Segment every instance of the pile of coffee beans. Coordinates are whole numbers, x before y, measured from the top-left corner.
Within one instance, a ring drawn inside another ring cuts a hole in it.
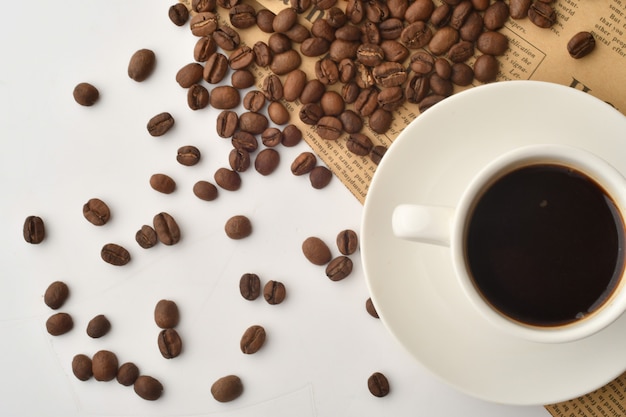
[[[174,301],[162,299],[156,304],[154,312],[154,321],[161,330],[158,336],[158,347],[162,356],[167,359],[171,359],[179,356],[182,351],[182,340],[175,328],[179,324],[180,316],[177,304]]]

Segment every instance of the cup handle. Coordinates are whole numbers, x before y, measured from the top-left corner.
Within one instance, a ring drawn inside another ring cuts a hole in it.
[[[402,204],[395,207],[392,216],[392,227],[394,235],[399,238],[412,241],[444,246],[450,246],[452,220],[454,215],[454,209],[449,207],[406,204]]]

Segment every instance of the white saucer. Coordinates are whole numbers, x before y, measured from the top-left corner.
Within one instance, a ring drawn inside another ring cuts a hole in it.
[[[384,324],[404,347],[423,365],[447,383],[474,397],[504,404],[533,405],[560,402],[591,392],[621,374],[626,368],[626,314],[602,331],[586,339],[566,344],[544,344],[529,342],[500,333],[483,320],[463,296],[455,280],[447,248],[405,241],[392,236],[391,213],[400,202],[455,206],[464,187],[480,168],[497,155],[520,146],[542,143],[564,144],[581,147],[599,155],[626,174],[626,117],[603,102],[581,91],[554,84],[531,81],[509,81],[476,87],[450,97],[428,110],[406,128],[389,149],[378,167],[367,196],[362,224],[362,257],[366,277],[373,301]]]

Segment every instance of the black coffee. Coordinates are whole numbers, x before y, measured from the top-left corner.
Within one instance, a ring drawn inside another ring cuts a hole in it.
[[[535,165],[521,168],[503,176],[487,189],[478,201],[470,218],[466,235],[467,260],[469,269],[477,287],[485,299],[501,312],[513,319],[535,326],[556,326],[572,322],[598,309],[616,286],[624,266],[624,224],[615,204],[599,185],[584,174],[564,166],[554,165]]]

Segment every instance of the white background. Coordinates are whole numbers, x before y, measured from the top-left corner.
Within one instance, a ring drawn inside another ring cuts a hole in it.
[[[351,257],[355,265],[352,275],[339,283],[326,279],[323,267],[313,266],[303,257],[299,246],[307,236],[318,236],[327,242],[336,257],[335,237],[342,229],[358,229],[363,208],[336,177],[324,190],[313,190],[306,177],[294,177],[288,168],[296,155],[309,149],[304,142],[293,148],[278,147],[282,160],[276,172],[265,178],[252,169],[243,174],[243,186],[237,193],[221,190],[217,201],[203,202],[191,193],[192,184],[201,179],[212,181],[215,170],[226,166],[231,143],[215,134],[216,110],[191,111],[186,104],[186,92],[174,81],[177,70],[192,60],[195,41],[188,28],[173,25],[166,14],[171,3],[153,0],[54,2],[4,2],[0,30],[0,142],[0,179],[3,196],[0,205],[0,414],[7,416],[329,416],[489,416],[534,417],[550,415],[541,407],[513,407],[493,404],[470,398],[436,379],[399,346],[379,321],[366,314],[364,304],[368,296],[358,252]],[[121,362],[134,361],[143,373],[159,378],[165,387],[163,398],[148,403],[116,382],[78,381],[71,372],[71,358],[78,353],[91,355],[102,348],[115,352]],[[152,318],[155,303],[164,297],[176,301],[181,311],[180,333],[185,345],[181,357],[163,360],[156,346],[157,328]],[[168,211],[179,223],[183,238],[177,246],[142,249],[134,242],[134,233],[160,211]],[[53,312],[41,300],[46,287],[55,280],[66,281],[72,294],[62,309],[74,316],[74,330],[56,338],[46,334],[45,321]],[[258,273],[264,283],[271,279],[284,282],[288,299],[273,307],[261,299],[246,302],[238,292],[239,277],[246,272]],[[130,55],[140,48],[151,48],[157,55],[157,69],[147,81],[138,84],[126,76]],[[211,382],[227,374],[239,374],[245,386],[243,395],[233,403],[219,404],[210,395]],[[93,196],[105,200],[112,210],[112,221],[99,229],[82,218],[82,205]],[[266,345],[255,355],[243,355],[238,341],[248,325],[263,324],[268,334]],[[43,217],[49,234],[42,245],[29,245],[21,238],[23,221],[29,214]],[[252,219],[254,234],[245,240],[232,241],[222,232],[226,219],[240,213]],[[99,259],[100,247],[111,241],[129,248],[133,258],[129,265],[115,268]],[[174,129],[161,138],[150,137],[144,127],[151,116],[167,110],[177,119]],[[102,96],[94,107],[80,107],[71,96],[75,84],[85,81],[98,87]],[[112,331],[101,339],[91,339],[84,333],[88,321],[97,314],[105,314],[112,323]],[[171,175],[179,186],[172,195],[161,195],[150,188],[147,180],[156,171]],[[367,377],[378,370],[390,380],[391,394],[378,399],[367,391]],[[200,164],[186,168],[175,161],[176,150],[182,145],[195,145],[203,152]]]

